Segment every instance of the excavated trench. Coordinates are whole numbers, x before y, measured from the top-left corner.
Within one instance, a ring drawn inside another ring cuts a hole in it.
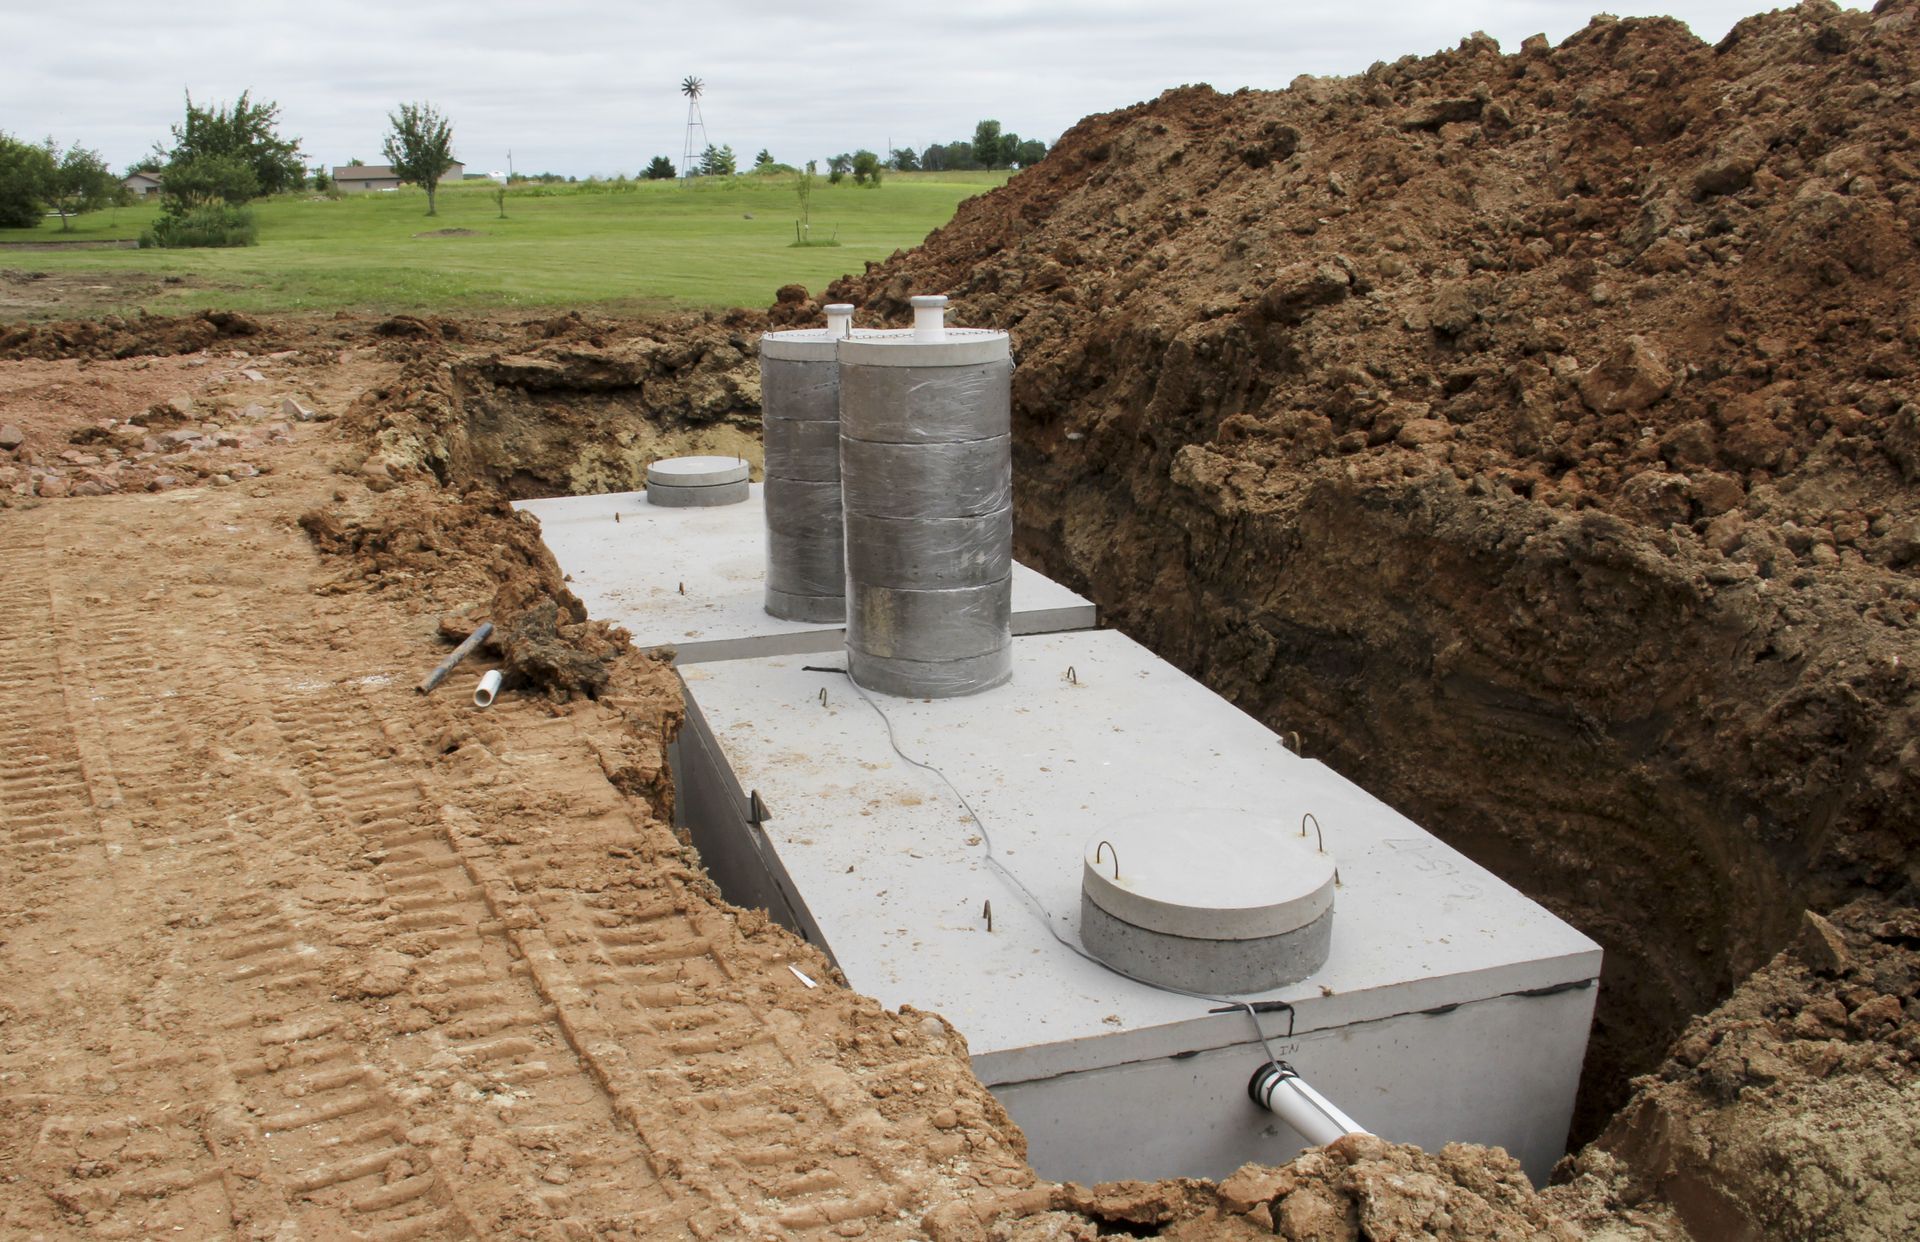
[[[1726,581],[1688,549],[1596,511],[1559,515],[1505,491],[1486,493],[1442,470],[1369,478],[1337,469],[1305,470],[1254,498],[1236,461],[1202,446],[1213,430],[1132,417],[1074,424],[1017,412],[1020,557],[1095,599],[1105,618],[1407,814],[1601,942],[1607,959],[1572,1141],[1591,1139],[1691,1017],[1711,1008],[1786,942],[1803,908],[1834,903],[1870,876],[1873,859],[1819,863],[1836,822],[1861,822],[1878,755],[1867,736],[1873,722],[1845,681],[1813,677],[1762,583]],[[648,459],[685,452],[738,452],[758,462],[756,394],[744,377],[730,400],[662,413],[641,387],[514,383],[495,363],[458,372],[459,470],[524,497],[640,488]]]
[[[1804,872],[1808,848],[1766,803],[1674,745],[1676,718],[1691,709],[1718,668],[1764,658],[1739,625],[1709,614],[1687,580],[1636,554],[1631,536],[1604,519],[1530,532],[1522,504],[1476,501],[1448,478],[1373,486],[1318,479],[1284,512],[1253,515],[1222,508],[1208,481],[1141,469],[1119,477],[1078,478],[1030,452],[1017,541],[1022,557],[1096,600],[1105,618],[1334,767],[1601,942],[1607,954],[1572,1139],[1592,1138],[1689,1018],[1714,1006],[1785,941],[1809,896],[1787,877]],[[1626,679],[1646,688],[1621,694]]]

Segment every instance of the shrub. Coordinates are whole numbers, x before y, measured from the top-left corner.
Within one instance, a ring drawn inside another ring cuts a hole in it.
[[[257,244],[257,227],[250,209],[223,204],[190,207],[180,214],[164,214],[142,233],[139,244],[143,248],[195,248],[243,246]]]

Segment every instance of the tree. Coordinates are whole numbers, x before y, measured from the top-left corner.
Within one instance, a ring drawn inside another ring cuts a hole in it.
[[[1014,165],[1023,169],[1033,166],[1045,158],[1048,150],[1047,144],[1039,140],[1031,139],[1019,142],[1010,162]]]
[[[975,166],[983,168],[1001,167],[1001,124],[996,120],[982,120],[977,123],[972,145],[972,153]]]
[[[649,180],[672,180],[676,175],[675,166],[669,158],[663,155],[654,156],[642,175]]]
[[[796,223],[796,242],[803,246],[811,243],[810,224],[810,208],[813,183],[816,172],[816,162],[810,159],[796,181],[796,190],[800,207],[800,216]]]
[[[853,156],[847,152],[830,157],[827,162],[830,184],[839,184],[851,169],[853,164]]]
[[[439,181],[455,162],[452,149],[451,122],[425,101],[418,103],[401,103],[397,112],[389,114],[391,129],[384,142],[384,153],[399,179],[418,185],[426,191],[428,200],[427,216],[436,216],[436,195]]]
[[[32,228],[39,224],[55,169],[46,147],[19,141],[0,131],[0,228]]]
[[[50,137],[44,147],[53,170],[47,185],[46,200],[61,217],[63,231],[71,231],[70,217],[85,211],[96,210],[112,204],[120,183],[97,152],[75,145],[61,153]]]
[[[892,168],[901,172],[911,172],[920,170],[920,160],[918,154],[911,148],[901,148],[891,151],[890,163]]]
[[[186,160],[178,160],[168,165],[163,175],[161,194],[168,214],[180,215],[193,208],[223,203],[236,206],[260,195],[261,191],[253,166],[240,156],[210,154]]]
[[[238,158],[249,166],[258,196],[300,188],[304,180],[304,166],[300,156],[298,139],[282,139],[278,133],[278,107],[275,103],[253,104],[249,92],[243,92],[232,107],[200,108],[187,95],[185,124],[173,126],[174,147],[166,154],[168,166],[162,181],[172,178],[172,165],[214,157]]]
[[[323,165],[315,168],[312,174],[312,188],[317,192],[324,194],[330,193],[333,189],[333,181],[328,171]]]
[[[879,158],[874,152],[863,149],[856,152],[852,157],[851,170],[856,184],[864,185],[871,184],[875,186],[880,184],[882,173]]]
[[[732,175],[736,172],[736,157],[729,144],[718,147],[709,144],[703,152],[700,165],[700,174],[709,176]]]
[[[775,164],[775,160],[768,149],[763,148],[759,151],[754,160],[754,166],[756,170],[769,169]]]

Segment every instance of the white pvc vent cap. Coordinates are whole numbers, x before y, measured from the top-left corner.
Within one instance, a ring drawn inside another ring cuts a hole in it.
[[[715,486],[746,481],[749,477],[749,464],[739,458],[722,456],[692,456],[656,461],[648,467],[647,480],[650,485],[681,487],[698,487]]]
[[[1251,816],[1243,809],[1188,809],[1177,812],[1144,814],[1116,821],[1087,841],[1083,859],[1083,891],[1100,908],[1128,924],[1163,934],[1209,940],[1244,940],[1283,935],[1307,926],[1333,906],[1335,859],[1319,850],[1315,835],[1302,837],[1277,822]]]

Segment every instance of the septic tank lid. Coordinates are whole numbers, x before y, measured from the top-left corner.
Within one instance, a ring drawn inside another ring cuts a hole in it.
[[[1244,810],[1196,809],[1131,816],[1114,822],[1087,841],[1083,859],[1083,890],[1087,898],[1126,924],[1163,934],[1206,940],[1247,940],[1282,935],[1307,926],[1333,906],[1335,859],[1320,850],[1316,835],[1301,837],[1277,821],[1250,816]]]
[[[724,456],[690,456],[656,461],[648,466],[647,478],[648,484],[677,487],[694,487],[715,486],[746,481],[749,477],[749,464],[739,458]]]

